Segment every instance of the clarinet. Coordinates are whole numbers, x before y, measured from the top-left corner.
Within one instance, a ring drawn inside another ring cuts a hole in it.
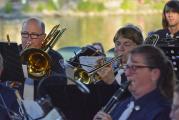
[[[108,114],[110,114],[113,110],[115,108],[116,104],[124,93],[125,93],[128,87],[131,82],[130,81],[126,81],[125,83],[121,85],[119,89],[118,89],[107,103],[102,109],[102,111]]]

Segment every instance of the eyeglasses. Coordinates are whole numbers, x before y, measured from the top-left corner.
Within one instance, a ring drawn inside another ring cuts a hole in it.
[[[31,33],[25,32],[21,32],[21,36],[24,38],[29,38],[29,35],[31,39],[36,39],[40,36],[44,34],[42,32],[41,34],[35,33]]]
[[[156,67],[152,66],[142,65],[127,65],[127,64],[123,66],[124,68],[124,70],[128,70],[128,69],[135,72],[137,69],[144,68],[148,68],[152,69]]]

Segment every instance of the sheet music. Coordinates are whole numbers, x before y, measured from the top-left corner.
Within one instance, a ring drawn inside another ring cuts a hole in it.
[[[97,61],[102,58],[104,57],[102,56],[80,56],[79,61],[80,59],[80,64],[82,64],[82,68],[88,72],[92,70],[92,68],[93,70],[96,64],[97,66]],[[89,66],[84,66],[87,65]],[[92,67],[87,67],[90,66]]]

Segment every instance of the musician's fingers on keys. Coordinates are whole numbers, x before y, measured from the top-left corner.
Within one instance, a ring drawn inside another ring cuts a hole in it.
[[[111,116],[105,113],[105,112],[100,111],[94,116],[93,120],[112,120]]]

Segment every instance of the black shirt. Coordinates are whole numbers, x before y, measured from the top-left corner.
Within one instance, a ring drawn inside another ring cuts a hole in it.
[[[156,34],[159,35],[159,39],[157,45],[164,44],[169,45],[173,44],[171,45],[179,46],[179,31],[173,34],[170,34],[172,33],[168,30],[170,29],[161,29],[159,30],[158,30],[152,33],[152,34]]]
[[[179,31],[173,34],[170,34],[172,33],[168,30],[170,29],[161,29],[159,30],[158,30],[152,33],[151,35],[156,34],[160,37],[159,38],[156,45],[157,46],[161,48],[172,63],[174,67],[174,69],[176,73],[177,79],[179,79],[179,59],[177,57],[179,54]],[[172,52],[173,51],[175,52]]]
[[[15,113],[19,115],[21,114],[17,112],[19,112],[19,106],[17,102],[16,97],[14,92],[15,92],[14,90],[7,87],[1,84],[0,85],[0,119],[3,120],[10,120],[8,113],[9,111],[11,117],[12,116],[14,112]],[[11,111],[13,112],[10,112]]]

